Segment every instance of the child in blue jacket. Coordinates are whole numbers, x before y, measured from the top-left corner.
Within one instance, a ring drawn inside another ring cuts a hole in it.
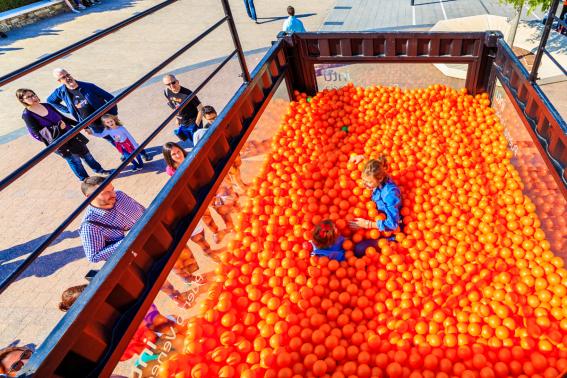
[[[312,243],[313,247],[312,256],[327,257],[339,261],[345,261],[345,252],[342,246],[345,240],[343,236],[339,234],[338,230],[332,220],[323,220],[315,226]]]
[[[387,174],[387,161],[385,156],[381,156],[377,159],[372,159],[367,162],[363,170],[362,177],[365,186],[373,190],[371,198],[376,205],[377,209],[385,214],[386,219],[373,221],[361,218],[357,218],[349,223],[352,228],[359,228],[368,229],[375,228],[383,232],[388,231],[395,231],[399,229],[401,221],[400,209],[402,205],[401,193],[398,187]]]

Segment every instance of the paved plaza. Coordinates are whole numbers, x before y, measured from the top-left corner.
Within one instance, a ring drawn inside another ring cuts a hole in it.
[[[220,1],[181,0],[105,38],[0,89],[0,176],[4,177],[44,147],[28,135],[21,118],[22,107],[14,97],[15,90],[20,87],[34,89],[43,101],[57,85],[50,73],[54,67],[65,67],[79,80],[93,82],[115,95],[224,16]],[[319,0],[315,2],[302,2],[298,0],[255,0],[260,23],[255,23],[247,17],[242,1],[230,0],[250,72],[255,67],[281,28],[287,5],[293,5],[308,30],[427,30],[443,19],[485,14],[510,17],[514,11],[495,0],[416,0],[413,8],[408,0]],[[57,308],[61,292],[68,287],[84,283],[84,275],[88,270],[101,268],[102,264],[91,264],[86,261],[78,236],[79,217],[0,298],[0,347],[11,344],[39,346],[63,314]],[[54,230],[83,199],[78,184],[62,158],[50,156],[0,194],[0,230],[0,276],[10,272]],[[155,0],[104,0],[102,4],[78,15],[67,13],[12,32],[7,39],[0,40],[0,73],[5,74],[159,3]],[[119,116],[138,142],[142,140],[170,113],[162,93],[161,74],[174,71],[184,86],[195,88],[234,47],[227,26],[223,25],[119,104]],[[170,124],[150,145],[149,152],[156,157],[140,172],[124,171],[114,185],[147,206],[168,180],[160,146],[167,141],[175,140]],[[432,65],[410,68],[391,64],[372,70],[373,75],[354,83],[362,85],[381,83],[385,85],[420,86],[441,82],[457,87],[462,85],[462,80],[446,77]],[[213,105],[219,112],[242,83],[238,62],[234,60],[198,95],[202,103]],[[107,142],[90,137],[89,148],[106,169],[120,164],[118,153]],[[543,86],[544,90],[563,115],[567,115],[566,86],[564,81]],[[354,78],[364,78],[360,67],[340,70],[345,84],[350,74]],[[540,19],[543,13],[537,12],[523,17],[527,23]],[[244,178],[249,181],[255,172],[249,172]]]

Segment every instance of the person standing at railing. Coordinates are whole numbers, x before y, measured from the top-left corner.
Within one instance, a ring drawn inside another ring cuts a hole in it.
[[[94,263],[108,260],[119,246],[126,234],[143,215],[145,207],[121,191],[116,191],[110,183],[104,190],[95,197],[87,208],[80,227],[80,236],[87,259]],[[105,178],[98,176],[93,176],[84,180],[81,186],[82,193],[88,198],[103,182]]]
[[[294,7],[290,6],[287,7],[287,12],[289,16],[284,22],[282,30],[287,33],[300,32],[305,32],[306,30],[303,24],[299,19],[295,17],[295,11]]]
[[[47,145],[49,145],[59,137],[69,131],[76,122],[64,116],[48,103],[41,103],[39,97],[31,89],[18,89],[16,92],[16,98],[27,108],[22,112],[22,117],[31,136]],[[87,147],[88,139],[80,133],[57,149],[55,153],[64,158],[77,178],[82,181],[89,176],[82,163],[81,160],[85,161],[89,167],[99,174],[109,174],[111,171],[103,169],[99,162],[94,158]]]
[[[191,148],[194,146],[193,139],[194,134],[201,126],[203,106],[196,95],[178,114],[176,119],[177,127],[174,131],[175,135],[181,140],[184,141],[189,140]],[[192,95],[192,91],[180,85],[179,81],[173,74],[168,74],[163,77],[163,84],[167,87],[164,91],[164,96],[166,97],[168,106],[173,109],[177,109],[184,100]]]
[[[94,84],[75,80],[73,76],[64,69],[60,68],[53,69],[53,75],[61,85],[47,98],[47,101],[62,112],[70,114],[78,121],[81,122],[114,98],[114,96],[101,88]],[[102,133],[104,130],[104,126],[99,118],[88,127],[95,133]],[[118,111],[117,106],[114,106],[107,112],[113,115],[117,115]],[[105,139],[114,146],[114,139],[110,136],[106,136]],[[152,160],[144,151],[141,156],[147,161]]]

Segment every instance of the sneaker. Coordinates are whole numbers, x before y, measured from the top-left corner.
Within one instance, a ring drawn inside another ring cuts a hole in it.
[[[133,167],[132,170],[132,172],[136,172],[141,170],[144,168],[140,166],[136,166],[138,167]]]

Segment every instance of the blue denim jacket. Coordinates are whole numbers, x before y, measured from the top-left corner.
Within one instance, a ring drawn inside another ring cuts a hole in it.
[[[73,105],[73,100],[72,96],[64,85],[59,86],[61,87],[56,88],[52,94],[47,98],[47,102],[52,105],[60,111],[64,113],[70,114],[78,121],[82,121],[80,114]],[[114,98],[114,96],[94,84],[85,82],[77,81],[79,89],[93,109],[97,110],[98,109]],[[109,114],[117,115],[117,106],[115,106],[109,110]]]
[[[375,203],[378,210],[385,213],[386,219],[377,221],[377,226],[380,231],[393,231],[398,228],[400,221],[400,209],[402,204],[400,191],[396,184],[390,179],[386,179],[388,180],[379,187],[375,188],[372,194],[372,199]]]

